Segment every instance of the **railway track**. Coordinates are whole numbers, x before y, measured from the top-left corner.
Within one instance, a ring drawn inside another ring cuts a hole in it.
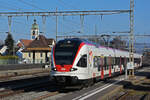
[[[7,88],[4,90],[0,90],[0,99],[8,100],[10,99],[7,99],[10,98],[15,97],[13,95],[21,97],[24,96],[24,98],[27,93],[29,97],[30,96],[30,92],[34,91],[35,93],[36,94],[37,94],[37,90],[38,91],[40,95],[37,95],[33,97],[30,97],[33,99],[26,99],[29,100],[40,100],[47,99],[55,97],[55,95],[58,96],[64,93],[65,93],[65,95],[71,92],[73,93],[74,92],[73,90],[65,92],[61,92],[61,88],[56,86],[54,85],[56,84],[51,83],[51,81],[44,82],[40,82],[38,81],[42,79],[44,79],[42,78],[44,77],[40,78],[36,77],[38,78],[32,79],[26,80],[28,82],[28,83],[30,82],[34,82],[35,80],[37,81],[40,83],[35,82],[34,84],[26,84],[25,85],[25,80],[23,80],[22,80],[21,84],[22,84],[24,85],[12,88]],[[125,98],[129,96],[128,92],[124,92],[126,93],[122,93],[116,100],[127,100],[127,98]],[[5,86],[6,88],[8,84],[13,84],[11,83],[15,84],[19,82],[20,82],[20,80],[18,81],[10,83],[12,82],[10,82],[5,84]],[[102,81],[99,83],[98,81],[97,85],[98,84],[103,83],[102,84],[104,83]],[[112,80],[108,80],[107,80],[108,82]],[[42,93],[43,91],[47,91],[43,93]],[[105,85],[107,82],[104,82]],[[17,99],[17,100],[21,100],[22,98],[21,99]],[[0,86],[1,88],[1,84],[0,82]],[[5,97],[9,97],[8,98],[4,99],[6,98]],[[138,82],[142,82],[140,81],[138,81]],[[47,75],[46,77],[48,78]],[[116,78],[115,76],[114,78]],[[136,82],[137,84],[137,80]],[[16,100],[15,98],[14,100]]]
[[[117,100],[126,100],[126,98],[129,94],[127,91],[122,94],[122,95],[117,98]]]
[[[59,92],[57,91],[49,93],[48,93],[39,97],[38,97],[33,100],[42,100],[51,96],[53,96],[59,94]]]
[[[52,84],[48,81],[44,81],[44,82],[29,84],[31,85],[26,85],[15,88],[2,90],[0,92],[0,98],[3,98],[17,94],[18,94],[29,91],[34,90],[39,88],[50,87]]]
[[[1,88],[0,93],[0,99],[3,98],[17,94],[23,93],[28,91],[35,90],[41,88],[51,87],[53,83],[49,80],[49,76],[45,75],[47,76],[38,76],[30,78],[24,79],[18,80],[20,79],[16,80],[8,81],[0,82],[0,90]]]

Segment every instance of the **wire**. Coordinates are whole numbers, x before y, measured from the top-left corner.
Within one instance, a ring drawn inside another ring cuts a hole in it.
[[[10,3],[9,1],[9,3],[5,1],[1,1],[1,4],[3,5],[0,5],[7,9],[12,10],[23,10],[21,8],[16,6],[17,5],[13,5],[13,3]]]
[[[66,6],[64,7],[69,6],[66,8],[70,7],[74,9],[75,8],[77,10],[81,10],[79,9],[78,9],[75,7],[67,3],[62,0],[57,0],[62,4],[64,5],[62,6]]]
[[[10,7],[2,5],[0,7],[4,7],[1,9],[5,8],[3,9],[13,10],[17,10],[19,9],[12,8],[9,6]]]
[[[26,2],[22,0],[17,0],[20,2],[27,5],[40,10],[47,11],[46,9],[42,9],[37,6],[30,3]]]

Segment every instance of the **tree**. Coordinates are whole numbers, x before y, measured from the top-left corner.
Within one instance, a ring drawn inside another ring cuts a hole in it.
[[[7,54],[9,55],[13,55],[13,53],[14,41],[12,36],[9,32],[5,40],[5,45],[6,45],[8,49],[7,50]]]

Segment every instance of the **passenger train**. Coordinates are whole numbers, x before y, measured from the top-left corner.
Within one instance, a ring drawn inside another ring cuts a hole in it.
[[[126,64],[129,62],[129,53],[128,51],[124,51],[98,45],[83,39],[73,38],[69,39],[59,40],[53,48],[52,53],[52,60],[51,73],[50,71],[51,76],[56,82],[57,83],[68,85],[84,84],[87,85],[92,84],[98,79],[103,79],[111,77],[118,74],[122,74],[124,72]],[[141,66],[142,62],[142,55],[140,54],[134,53],[134,65],[136,68]]]

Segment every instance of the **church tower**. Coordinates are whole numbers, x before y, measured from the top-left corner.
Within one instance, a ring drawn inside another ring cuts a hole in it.
[[[39,28],[38,24],[37,24],[35,19],[34,18],[34,23],[32,24],[31,33],[31,40],[33,40],[37,37],[39,36]]]

